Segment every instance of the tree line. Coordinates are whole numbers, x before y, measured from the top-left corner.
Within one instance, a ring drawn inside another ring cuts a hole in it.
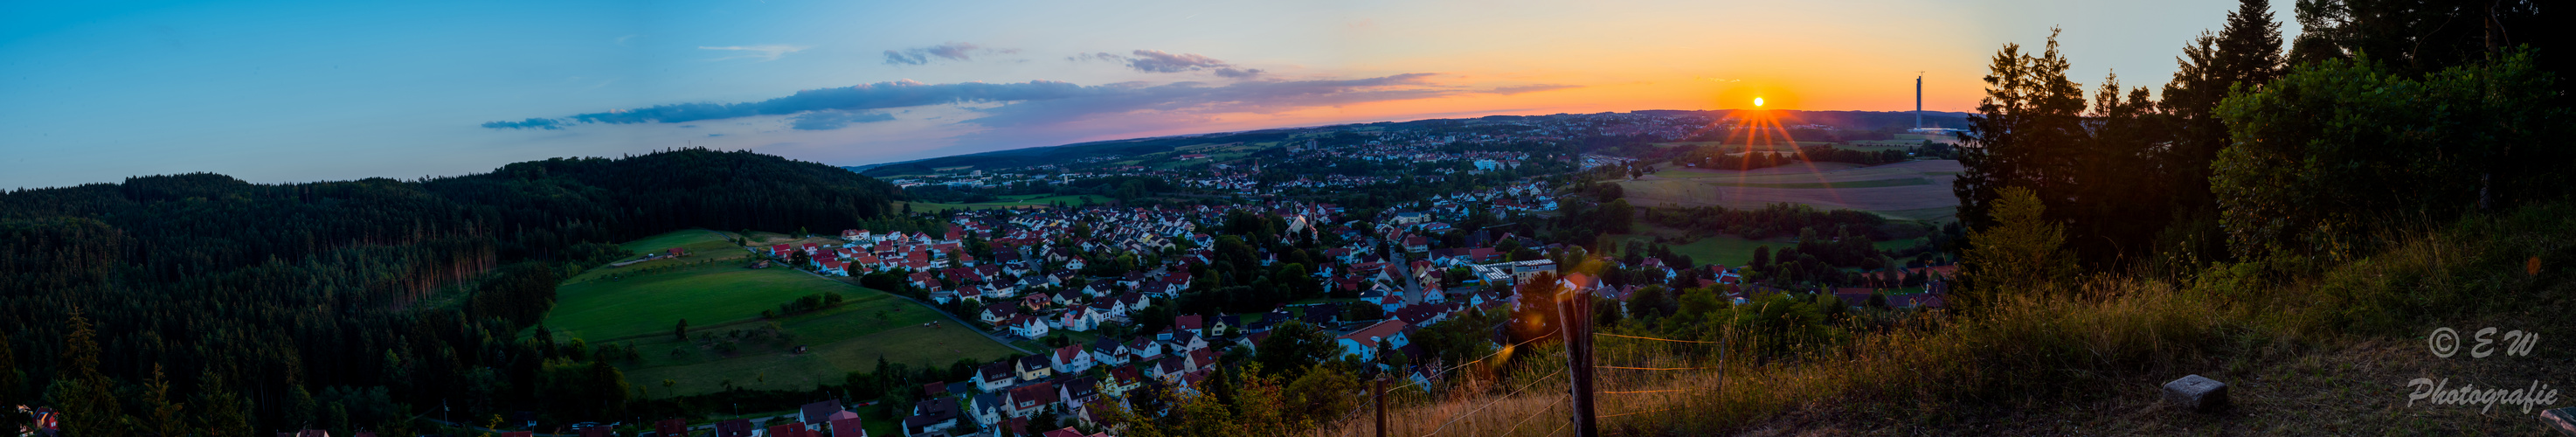
[[[2039,272],[2137,268],[2167,275],[2189,275],[2214,264],[2262,260],[2311,266],[2375,252],[2397,226],[2445,222],[2465,214],[2567,198],[2576,183],[2576,148],[2565,147],[2569,113],[2567,31],[2531,1],[2479,2],[2449,0],[2301,1],[2294,10],[2304,32],[2286,43],[2266,0],[2244,0],[2217,32],[2206,32],[2184,45],[2175,75],[2154,94],[2147,87],[2125,88],[2113,74],[2091,92],[2068,78],[2070,62],[2053,37],[2037,52],[2009,43],[1992,58],[1987,92],[1957,150],[1966,169],[1952,187],[1962,202],[1960,218],[1973,234],[1999,235],[1999,206],[2010,189],[2027,190],[2022,214],[2055,228],[2074,267]],[[2003,268],[1970,261],[1970,273]]]
[[[553,306],[555,282],[576,271],[629,255],[613,243],[690,227],[787,229],[810,224],[909,230],[937,225],[890,216],[898,189],[842,169],[753,153],[684,149],[618,158],[555,159],[511,164],[489,173],[406,181],[383,179],[260,185],[210,173],[137,177],[122,182],[0,193],[0,319],[13,360],[0,360],[0,372],[18,383],[0,385],[0,404],[54,405],[64,409],[73,435],[221,434],[321,426],[404,426],[387,421],[445,403],[465,415],[528,409],[569,416],[606,417],[623,412],[626,387],[611,366],[579,364],[565,348],[520,336]],[[149,397],[129,394],[156,389],[195,394],[171,418]]]

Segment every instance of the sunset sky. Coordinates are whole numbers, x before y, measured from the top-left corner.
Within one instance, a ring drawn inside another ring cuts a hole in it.
[[[1775,109],[1910,111],[1915,72],[1925,74],[1926,110],[1972,111],[1988,60],[2004,42],[2038,46],[2054,24],[2087,90],[2116,69],[2126,86],[2159,86],[2171,76],[2179,49],[2198,32],[2218,27],[2233,1],[1709,1],[933,2],[343,1],[302,2],[9,2],[0,5],[0,169],[0,188],[115,182],[132,175],[211,171],[262,183],[483,172],[509,162],[564,156],[613,156],[684,146],[753,150],[840,166],[1117,138],[1341,123],[1513,114],[1748,107],[1761,96]]]

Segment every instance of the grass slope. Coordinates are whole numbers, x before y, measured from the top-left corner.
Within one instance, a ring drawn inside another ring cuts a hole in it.
[[[933,309],[887,293],[784,268],[744,269],[751,255],[725,241],[724,233],[691,229],[625,243],[627,249],[650,253],[673,247],[690,248],[692,257],[644,262],[623,267],[601,267],[576,276],[558,288],[558,305],[544,322],[558,339],[579,338],[593,344],[614,343],[635,346],[644,356],[641,362],[624,365],[629,380],[659,396],[712,392],[727,386],[774,389],[802,389],[818,382],[837,383],[847,371],[873,369],[875,361],[944,365],[962,358],[989,360],[1015,352],[943,317]],[[839,293],[847,300],[833,308],[771,320],[760,319],[761,310],[774,310],[782,303],[817,293]],[[717,344],[743,333],[768,330],[775,323],[777,335],[735,341],[733,354],[719,352]],[[692,341],[683,342],[671,335],[672,327],[683,317],[691,322]],[[755,239],[787,239],[782,235],[755,233]],[[793,345],[809,346],[806,354],[789,353]],[[675,382],[670,388],[659,383],[666,379]],[[938,328],[924,323],[943,320]]]
[[[766,329],[771,321],[692,331],[692,340],[683,342],[667,334],[629,341],[647,357],[641,364],[626,366],[628,380],[656,389],[656,395],[716,392],[727,386],[758,389],[808,389],[819,383],[839,383],[847,372],[872,370],[877,360],[921,366],[944,366],[959,359],[990,360],[1009,356],[1016,352],[936,314],[934,310],[884,293],[868,290],[869,296],[826,310],[774,320],[785,341],[750,339],[735,341],[740,349],[728,356],[713,346],[735,336],[734,331],[749,332]],[[793,354],[790,347],[801,344],[810,347],[805,354]],[[659,381],[673,380],[671,388],[662,390]],[[935,321],[941,322],[935,328],[923,324]]]
[[[2026,289],[1981,291],[1971,308],[1818,347],[1812,354],[1764,360],[1734,355],[1682,354],[1673,345],[1603,337],[1596,344],[1597,365],[1705,369],[1639,376],[1608,371],[1595,390],[1623,392],[1596,398],[1605,435],[2554,435],[2533,415],[2541,409],[2567,406],[2566,400],[2526,411],[2518,406],[2408,404],[2414,378],[2446,380],[2450,389],[2515,390],[2542,383],[2563,391],[2576,350],[2545,339],[2527,356],[2439,357],[2428,350],[2426,336],[2438,328],[2459,329],[2466,350],[2481,326],[2552,334],[2576,331],[2576,264],[2576,205],[2543,205],[2500,216],[2471,217],[2346,261],[2287,259],[2212,266],[2187,280],[2114,274]],[[1468,384],[1489,389],[1411,401],[1389,414],[1391,434],[1550,435],[1554,426],[1527,426],[1529,417],[1565,417],[1563,397],[1543,393],[1564,388],[1561,353],[1540,347],[1497,384]],[[2158,399],[2161,383],[2193,373],[2228,382],[2232,407],[2212,413],[2190,412]],[[1318,435],[1368,435],[1373,419],[1359,418],[1328,425]],[[1637,335],[1690,336],[1686,325]],[[1720,318],[1762,314],[1757,309],[1742,309],[1711,312]],[[1760,335],[1735,330],[1727,344],[1743,345]],[[1540,387],[1520,396],[1498,387]]]
[[[559,304],[544,323],[560,334],[600,340],[622,339],[631,336],[665,334],[681,319],[689,319],[693,326],[708,326],[757,318],[763,309],[775,310],[779,304],[817,293],[854,291],[849,286],[785,268],[747,269],[736,263],[683,265],[667,271],[656,271],[629,277],[578,282],[558,287]]]

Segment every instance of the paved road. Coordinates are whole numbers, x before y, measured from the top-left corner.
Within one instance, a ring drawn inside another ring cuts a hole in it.
[[[1405,259],[1403,254],[1399,253],[1389,254],[1389,260],[1393,264],[1399,284],[1403,285],[1405,305],[1420,304],[1425,298],[1419,282],[1414,280],[1410,271],[1409,262]]]

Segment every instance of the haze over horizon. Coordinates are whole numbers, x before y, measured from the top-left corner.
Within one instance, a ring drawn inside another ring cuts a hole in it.
[[[813,2],[555,3],[158,2],[141,4],[25,3],[0,4],[0,85],[1,187],[42,187],[118,181],[133,175],[215,172],[260,182],[453,175],[486,171],[510,162],[568,156],[611,156],[685,146],[751,150],[837,165],[856,165],[1124,138],[1414,119],[1669,109],[1738,109],[1763,96],[1769,109],[1911,111],[1914,74],[1923,71],[1926,110],[1971,111],[1981,93],[1987,59],[2008,41],[2034,50],[2057,24],[2076,79],[2089,89],[2114,70],[2128,87],[2154,87],[2171,77],[2174,53],[2233,9],[2234,2],[2199,1],[2147,4],[1991,0],[1951,2],[1836,1],[1796,3],[1634,1],[1570,8],[1545,2],[1463,3],[1204,4],[1191,2],[906,4]]]

